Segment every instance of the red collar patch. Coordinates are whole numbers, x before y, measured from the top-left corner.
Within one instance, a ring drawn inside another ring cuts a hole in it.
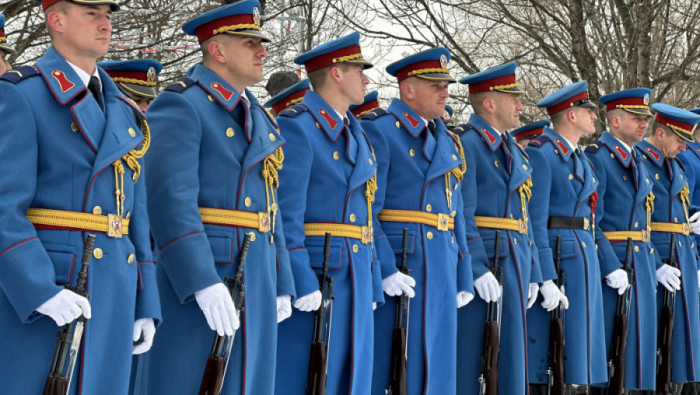
[[[558,144],[563,154],[566,155],[569,151],[570,150],[561,140],[557,139],[555,140],[557,144],[557,146]]]
[[[648,148],[647,146],[646,151],[654,157],[657,162],[659,160],[661,155],[649,147]]]
[[[221,84],[217,83],[211,83],[211,88],[215,90],[227,101],[229,101],[233,95],[233,92],[223,87]]]
[[[494,137],[487,129],[483,129],[480,131],[486,135],[490,143],[492,144],[496,141],[496,137]]]
[[[628,156],[628,153],[625,152],[624,149],[617,145],[614,148],[619,154],[622,158],[624,160],[626,160]]]
[[[335,128],[338,123],[338,121],[329,114],[328,113],[328,112],[324,110],[320,110],[319,113],[326,121],[331,129],[335,129]]]
[[[420,122],[412,117],[411,115],[407,113],[403,113],[403,117],[407,119],[413,128],[415,128],[418,126]]]
[[[75,87],[75,84],[68,80],[66,76],[65,77],[65,73],[59,70],[55,70],[51,72],[51,75],[56,79],[60,86],[62,93],[64,93]]]

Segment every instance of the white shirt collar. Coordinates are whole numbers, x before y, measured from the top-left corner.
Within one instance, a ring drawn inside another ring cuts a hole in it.
[[[613,136],[627,151],[628,153],[632,153],[632,147],[631,147],[624,142],[618,138],[614,136]]]
[[[82,69],[68,61],[67,62],[76,73],[79,77],[83,83],[85,87],[87,87],[90,79],[93,76],[97,77],[100,82],[100,90],[102,90],[102,84],[98,71],[97,67],[95,68],[95,72],[91,75],[86,72]]]

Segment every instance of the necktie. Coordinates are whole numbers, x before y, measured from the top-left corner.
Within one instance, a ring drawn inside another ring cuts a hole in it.
[[[345,126],[349,127],[350,126],[350,122],[348,118],[347,117],[343,117],[343,121],[345,125]]]
[[[87,87],[89,91],[90,91],[97,102],[101,109],[104,109],[100,83],[99,79],[95,76],[91,76]]]
[[[428,124],[428,128],[433,137],[437,139],[436,132],[436,126],[434,121],[429,121]]]

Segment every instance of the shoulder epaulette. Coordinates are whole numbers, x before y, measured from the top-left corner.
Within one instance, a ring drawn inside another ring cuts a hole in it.
[[[40,74],[37,69],[31,66],[22,66],[11,70],[0,76],[0,79],[8,81],[15,84],[27,78],[38,75]]]
[[[586,147],[585,152],[594,154],[599,150],[602,145],[603,144],[598,141],[595,142]]]
[[[465,124],[461,124],[453,129],[452,131],[455,135],[460,136],[464,134],[465,132],[471,128],[469,125]]]
[[[183,77],[178,81],[170,85],[166,88],[165,87],[165,91],[170,91],[178,93],[182,93],[184,91],[188,88],[195,84],[195,81],[189,78],[185,77]]]
[[[289,107],[278,114],[278,117],[283,116],[291,118],[293,118],[306,111],[306,107],[300,104],[299,104]]]
[[[361,120],[374,120],[378,118],[387,114],[389,113],[384,109],[380,108],[377,108],[373,110],[366,114],[361,117]]]

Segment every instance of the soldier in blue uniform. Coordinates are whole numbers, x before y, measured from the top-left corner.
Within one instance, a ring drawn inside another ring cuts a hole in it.
[[[466,158],[466,174],[462,184],[467,243],[472,259],[474,286],[480,298],[458,312],[458,364],[457,393],[473,394],[478,392],[483,340],[483,324],[486,314],[486,303],[495,301],[502,296],[502,315],[498,361],[499,380],[498,389],[500,394],[523,394],[527,392],[526,310],[534,303],[542,281],[536,247],[534,243],[528,207],[531,191],[531,169],[525,153],[507,131],[520,127],[519,113],[524,109],[519,98],[522,91],[515,77],[516,62],[511,62],[462,78],[460,82],[469,85],[470,99],[474,112],[467,123],[456,128],[454,132],[460,135]],[[503,274],[502,295],[498,281],[486,266],[498,254]],[[560,294],[551,282],[549,288],[554,288],[547,303],[558,304]],[[499,251],[495,251],[496,231],[500,231]]]
[[[155,143],[147,176],[149,216],[157,253],[157,275],[162,304],[164,323],[152,351],[141,361],[136,390],[146,394],[197,393],[215,334],[231,335],[238,326],[222,390],[223,394],[271,394],[274,390],[274,367],[276,352],[277,323],[290,315],[294,290],[278,205],[278,171],[283,165],[282,140],[274,121],[246,88],[263,80],[263,59],[268,55],[262,43],[268,40],[260,29],[260,4],[254,0],[245,0],[211,10],[187,22],[183,27],[186,34],[196,36],[203,50],[203,61],[189,70],[187,77],[165,89],[148,110]],[[244,268],[245,310],[238,316],[224,278],[234,277],[239,263],[240,246],[247,233],[251,240]]]
[[[453,130],[456,126],[454,119],[454,111],[452,107],[448,105],[445,105],[445,109],[443,115],[439,118],[442,120],[446,127],[449,131],[453,131]]]
[[[151,347],[156,322],[160,321],[160,310],[149,240],[142,158],[148,149],[150,140],[145,117],[96,64],[96,60],[107,53],[111,34],[110,14],[118,9],[115,1],[45,0],[42,4],[53,44],[33,67],[21,67],[5,74],[0,81],[0,116],[3,120],[3,134],[0,140],[2,204],[0,214],[3,224],[0,234],[0,329],[4,352],[0,365],[0,379],[3,394],[41,394],[52,361],[58,328],[83,315],[88,319],[69,393],[127,393],[132,354],[146,351]],[[97,235],[87,280],[90,301],[63,287],[76,284],[87,233]],[[134,347],[133,338],[144,340]]]
[[[1,75],[12,68],[9,62],[6,58],[9,54],[15,53],[15,49],[8,44],[4,26],[5,24],[5,16],[0,13],[0,75]]]
[[[97,64],[107,72],[124,94],[137,104],[141,111],[146,112],[150,104],[157,97],[157,75],[162,71],[162,66],[159,62],[149,59],[132,59],[130,60],[101,62]]]
[[[549,128],[551,126],[551,122],[548,120],[540,120],[521,127],[513,130],[510,133],[516,140],[519,145],[524,148],[529,144],[529,142],[536,138],[542,134],[545,128]]]
[[[378,101],[378,91],[373,91],[365,95],[363,103],[356,105],[351,105],[349,108],[352,114],[359,120],[365,115],[368,114],[374,110],[381,108],[381,107]]]
[[[650,391],[655,389],[657,324],[656,313],[656,270],[661,264],[658,253],[650,242],[649,227],[654,205],[653,183],[639,155],[634,154],[633,146],[643,138],[651,114],[649,104],[652,92],[644,87],[604,95],[599,101],[606,106],[609,131],[604,131],[599,140],[587,147],[586,154],[593,164],[594,174],[598,181],[598,198],[596,214],[596,240],[601,273],[605,278],[607,286],[603,287],[603,298],[606,338],[606,352],[609,357],[613,326],[618,295],[623,293],[628,286],[627,275],[621,266],[626,262],[627,240],[632,238],[632,249],[630,266],[634,268],[634,278],[627,339],[625,389],[635,391]]]
[[[316,274],[322,267],[325,232],[332,233],[329,274],[334,280],[334,295],[327,372],[327,394],[369,394],[372,376],[373,340],[373,303],[383,302],[379,263],[373,260],[374,253],[372,232],[373,220],[372,205],[376,188],[376,162],[367,138],[359,123],[348,109],[350,105],[362,103],[368,81],[363,70],[372,66],[362,55],[359,45],[360,35],[355,32],[322,45],[296,57],[295,64],[304,65],[313,90],[308,92],[300,104],[283,111],[277,118],[286,142],[285,151],[287,160],[280,176],[280,205],[285,223],[286,236],[297,295],[294,305],[297,309],[291,319],[281,324],[278,348],[276,393],[281,394],[304,394],[307,380],[309,353],[313,332],[313,313],[322,303]]]
[[[601,276],[593,232],[597,197],[597,182],[590,162],[577,144],[581,138],[595,133],[596,107],[588,98],[588,85],[586,81],[580,81],[560,89],[541,100],[537,106],[546,109],[552,120],[553,128],[545,128],[541,136],[534,139],[526,149],[533,171],[533,183],[530,210],[543,278],[557,278],[559,287],[564,287],[570,306],[564,313],[565,346],[564,351],[564,376],[567,386],[583,386],[606,381],[607,377]],[[551,378],[546,371],[552,367],[549,355],[549,328],[550,312],[555,306],[536,305],[528,313],[528,364],[531,393],[546,393]],[[560,262],[559,272],[554,264]]]
[[[375,228],[375,241],[382,272],[386,304],[375,311],[375,349],[372,394],[381,394],[386,389],[389,377],[392,347],[392,332],[395,320],[395,299],[387,296],[402,295],[400,281],[415,284],[415,297],[410,301],[407,371],[409,394],[452,394],[456,392],[456,362],[457,310],[473,299],[473,289],[470,257],[467,250],[462,201],[459,189],[465,169],[464,155],[459,138],[447,130],[440,118],[444,111],[448,85],[455,82],[448,69],[449,51],[443,48],[433,48],[405,58],[388,66],[387,72],[398,79],[400,94],[386,110],[374,110],[363,118],[362,124],[374,147],[378,165],[378,189],[375,202],[379,223]],[[402,263],[402,236],[404,227],[409,229],[407,264],[415,281],[409,281],[396,267]]]
[[[273,114],[277,115],[284,110],[296,104],[300,103],[306,93],[310,87],[309,79],[305,79],[298,82],[279,92],[264,104],[264,107],[271,109]]]
[[[691,234],[691,224],[693,229],[700,227],[700,214],[695,214],[697,206],[691,206],[689,185],[682,165],[675,157],[686,149],[686,142],[694,142],[692,131],[696,123],[700,122],[700,115],[662,103],[655,103],[651,107],[656,113],[651,135],[648,139],[635,145],[653,182],[653,191],[655,198],[655,209],[651,218],[651,240],[661,257],[669,257],[670,251],[671,234],[675,234],[675,263],[674,268],[665,263],[656,270],[657,279],[660,285],[657,291],[657,302],[660,310],[663,303],[664,287],[675,294],[675,310],[672,339],[672,375],[671,380],[678,394],[684,383],[700,381],[700,301],[698,297],[698,264],[694,238]]]

